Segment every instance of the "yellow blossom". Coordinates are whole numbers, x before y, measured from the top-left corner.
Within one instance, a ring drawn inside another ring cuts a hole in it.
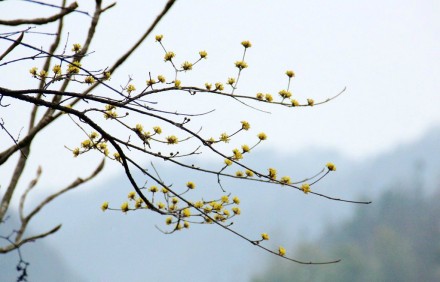
[[[228,134],[226,133],[222,133],[220,137],[220,141],[222,141],[226,143],[228,143],[230,139],[229,138]]]
[[[194,207],[198,208],[202,208],[203,206],[203,202],[202,201],[198,201],[194,203]]]
[[[283,99],[290,98],[292,96],[291,92],[286,90],[281,90],[280,92],[279,90],[279,94]]]
[[[78,53],[81,49],[81,44],[75,43],[77,44],[73,44],[72,51],[76,53]]]
[[[168,189],[164,188],[162,188],[161,191],[163,194],[167,194],[168,193]]]
[[[244,176],[243,172],[239,170],[240,171],[236,171],[235,175],[238,177],[243,177]]]
[[[294,77],[295,75],[294,71],[292,70],[287,70],[286,73],[286,75],[290,78]]]
[[[151,78],[153,79],[148,79],[146,82],[147,85],[150,86],[156,83],[155,79]]]
[[[134,200],[136,195],[137,194],[133,191],[131,191],[130,193],[129,191],[127,198],[128,196],[128,199]]]
[[[205,83],[205,87],[207,90],[211,90],[212,86],[212,84],[210,83]]]
[[[172,222],[172,217],[170,216],[168,217],[167,217],[165,222],[166,222],[167,225],[170,225]]]
[[[162,131],[161,127],[157,126],[156,126],[154,127],[153,128],[154,132],[157,134],[161,134],[162,132]]]
[[[161,42],[162,38],[163,40],[163,35],[161,34],[157,35],[156,34],[155,38],[157,42]]]
[[[336,167],[333,163],[329,162],[326,164],[326,166],[329,170],[330,171],[336,171]]]
[[[269,178],[273,180],[276,179],[277,173],[276,169],[272,168],[270,168],[268,169],[269,173],[269,175],[268,173]]]
[[[123,204],[122,202],[121,208],[122,212],[126,213],[129,209],[129,207],[128,202],[124,202]]]
[[[164,83],[166,82],[166,78],[162,75],[158,75],[157,79],[158,79],[159,82]]]
[[[239,207],[234,206],[232,209],[233,213],[237,215],[240,215],[241,213],[241,211]]]
[[[143,202],[142,198],[137,198],[135,202],[135,208],[137,209],[141,208]]]
[[[215,90],[219,90],[220,91],[224,90],[224,87],[222,83],[218,82],[216,82],[215,85]]]
[[[212,206],[214,210],[219,211],[223,208],[223,207],[222,203],[218,202],[212,202]]]
[[[116,160],[120,162],[121,160],[120,154],[117,152],[116,151],[113,155],[113,156],[115,159]]]
[[[109,71],[105,71],[103,74],[103,80],[110,80],[111,76],[111,72]]]
[[[80,154],[80,149],[78,148],[74,148],[72,152],[75,158],[76,157]]]
[[[92,141],[89,139],[84,140],[81,144],[81,147],[86,148],[90,148],[92,145]]]
[[[226,195],[224,195],[221,197],[221,201],[224,203],[229,203],[229,197]]]
[[[61,73],[61,66],[57,64],[58,65],[56,65],[52,68],[52,72],[53,71],[55,75],[60,75]]]
[[[45,70],[41,70],[39,74],[40,79],[41,78],[45,78],[47,76],[47,72]]]
[[[250,147],[247,145],[245,144],[241,146],[243,153],[246,153],[250,151]]]
[[[282,178],[281,176],[280,182],[283,184],[291,184],[291,178],[288,176],[283,176]]]
[[[186,61],[181,65],[183,66],[181,66],[183,70],[188,71],[188,70],[192,70],[193,64],[187,61]]]
[[[171,51],[168,52],[167,51],[164,57],[164,60],[167,61],[171,61],[173,57],[174,58],[175,57],[175,53]]]
[[[37,74],[38,68],[37,67],[33,67],[28,71],[35,77]]]
[[[164,209],[165,208],[165,204],[161,202],[160,201],[157,205],[159,209]]]
[[[280,245],[278,252],[280,256],[285,256],[286,252],[285,248],[281,246]]]
[[[224,162],[227,166],[228,166],[232,165],[233,162],[229,159],[225,159]]]
[[[135,132],[140,133],[143,131],[143,125],[141,124],[136,124],[135,129],[134,128]]]
[[[93,76],[86,76],[85,80],[83,81],[88,84],[92,84],[96,81],[95,80]]]
[[[203,50],[199,52],[200,57],[206,59],[208,54],[207,53],[207,52]]]
[[[259,100],[263,100],[264,98],[264,94],[259,92],[259,93],[256,94],[256,98]]]
[[[181,87],[181,81],[179,80],[175,80],[174,82],[174,86],[180,89]]]
[[[272,95],[268,93],[268,94],[265,95],[265,100],[269,102],[272,102],[273,100],[273,96]]]
[[[225,209],[224,208],[223,213],[224,215],[228,217],[230,216],[230,214],[229,210]]]
[[[234,149],[233,150],[233,156],[234,154],[233,158],[236,160],[239,160],[243,158],[242,153],[236,148]]]
[[[263,240],[269,240],[269,235],[266,233],[262,233],[261,236]]]
[[[166,140],[168,144],[178,144],[178,138],[176,136],[172,135],[167,137],[166,136]]]
[[[81,63],[78,61],[74,61],[74,62],[68,65],[67,72],[69,74],[78,74],[80,70],[79,67],[81,67]]]
[[[248,177],[252,177],[254,174],[251,170],[247,169],[246,170],[245,172]]]
[[[95,131],[94,131],[90,133],[89,137],[92,139],[94,139],[98,137],[100,135]]]
[[[184,221],[184,228],[188,229],[190,227],[190,223],[186,221]]]
[[[267,135],[263,132],[259,133],[257,136],[259,139],[260,140],[262,141],[267,139]]]
[[[235,66],[241,70],[248,67],[248,64],[244,61],[236,61],[235,64]]]
[[[308,100],[307,98],[307,102],[309,106],[314,106],[314,100],[309,98]]]
[[[252,45],[250,41],[246,40],[247,41],[243,41],[241,42],[242,46],[246,47],[244,48],[248,48],[252,47]]]
[[[133,84],[129,84],[127,87],[127,89],[126,89],[128,94],[132,94],[130,93],[136,90],[136,89],[134,85]]]
[[[182,213],[183,217],[188,217],[192,214],[191,213],[189,208],[184,208],[186,209],[183,209]]]
[[[177,204],[179,200],[177,197],[173,197],[171,200],[171,201],[173,204]]]
[[[156,186],[151,186],[149,189],[150,192],[154,193],[158,191],[158,187]]]
[[[101,210],[104,211],[108,209],[109,203],[108,202],[104,202],[101,206]]]
[[[240,199],[236,196],[234,196],[232,200],[233,200],[234,203],[238,205],[239,203],[240,205]]]
[[[304,183],[305,184],[302,184],[301,189],[306,195],[307,193],[311,192],[310,185],[308,183]]]
[[[230,77],[229,79],[228,77],[227,84],[232,85],[235,83],[235,78]]]
[[[250,125],[249,122],[245,121],[241,121],[243,131],[244,130],[248,130],[250,129]]]
[[[190,189],[195,189],[196,186],[194,182],[189,181],[189,182],[186,183],[186,186]]]
[[[296,107],[299,106],[299,102],[297,100],[293,99],[291,99],[291,102],[292,106]]]

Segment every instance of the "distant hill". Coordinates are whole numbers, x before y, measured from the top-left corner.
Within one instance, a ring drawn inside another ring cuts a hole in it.
[[[155,228],[155,224],[164,228],[164,219],[149,212],[141,212],[125,214],[100,211],[102,201],[109,201],[111,205],[119,207],[131,190],[123,175],[108,176],[108,182],[98,187],[93,187],[93,183],[74,191],[51,204],[41,215],[44,220],[33,222],[32,230],[44,230],[62,222],[63,226],[59,233],[29,246],[29,250],[50,247],[62,256],[62,260],[79,275],[89,281],[196,281],[200,280],[221,281],[247,281],[271,256],[214,226],[198,226],[192,225],[190,229],[170,235],[164,235]],[[391,151],[360,161],[353,161],[334,151],[311,148],[301,153],[289,155],[279,155],[269,151],[257,151],[247,159],[251,165],[265,171],[269,167],[276,165],[280,175],[289,175],[296,179],[303,179],[316,173],[330,160],[337,165],[337,170],[312,189],[332,196],[353,199],[373,199],[385,189],[399,183],[410,183],[425,189],[425,184],[439,182],[440,170],[440,128],[433,128],[422,138],[411,144],[403,144]],[[305,238],[317,238],[326,225],[348,218],[353,212],[356,205],[326,200],[282,187],[224,179],[223,183],[233,195],[238,195],[242,200],[242,215],[235,220],[234,228],[248,236],[258,238],[261,232],[271,233],[270,247],[277,248],[279,243],[291,248]],[[215,194],[220,192],[214,176],[198,175],[177,169],[169,170],[165,164],[156,163],[162,178],[172,177],[176,183],[184,183],[191,179],[197,179],[198,189],[208,190]],[[48,282],[53,273],[44,271],[39,264],[50,265],[49,259],[56,256],[42,252],[25,258],[31,261],[30,273],[38,273],[43,278],[30,281],[44,281],[44,276]],[[66,281],[73,274],[68,270],[59,268]],[[364,209],[376,209],[374,204],[360,206]],[[141,175],[136,175],[137,180],[141,181]],[[14,273],[15,269],[5,269]]]

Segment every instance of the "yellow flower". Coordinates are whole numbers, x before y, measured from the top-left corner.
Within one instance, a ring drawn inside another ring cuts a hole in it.
[[[326,164],[326,166],[329,170],[330,171],[336,171],[336,167],[333,163],[329,162]]]
[[[204,51],[200,51],[199,53],[200,57],[206,59],[208,54],[207,53],[207,52],[203,50]]]
[[[101,210],[104,211],[108,209],[109,203],[108,202],[104,202],[101,206]]]
[[[278,252],[280,256],[285,256],[286,252],[285,248],[281,246],[280,245]]]
[[[280,180],[281,183],[284,184],[291,184],[291,178],[288,176],[283,176]]]
[[[80,70],[79,67],[81,67],[81,63],[78,61],[74,61],[73,63],[68,65],[67,72],[69,74],[78,74]]]
[[[301,189],[306,195],[307,193],[311,192],[310,185],[308,183],[304,183],[305,184],[302,184]]]
[[[236,61],[235,64],[235,66],[241,70],[248,67],[248,64],[244,61]]]
[[[188,229],[190,227],[190,223],[186,221],[184,221],[184,228]]]
[[[181,87],[181,81],[179,80],[175,80],[174,82],[174,86],[180,89]]]
[[[286,75],[290,78],[294,77],[295,75],[294,71],[292,70],[287,70],[286,73]]]
[[[205,87],[207,90],[211,90],[212,86],[212,84],[210,83],[205,83]]]
[[[257,92],[256,97],[258,100],[263,100],[264,98],[264,94],[262,93],[258,93]]]
[[[202,201],[198,201],[194,203],[194,207],[198,208],[202,208],[203,206],[203,202]]]
[[[222,83],[218,82],[216,82],[215,85],[215,90],[219,90],[220,91],[224,90],[224,87]]]
[[[28,71],[35,77],[37,74],[38,68],[37,67],[33,67]]]
[[[241,152],[236,148],[234,149],[233,150],[233,156],[234,154],[233,158],[236,160],[242,159],[243,157]]]
[[[154,193],[158,191],[158,187],[156,186],[151,186],[149,189],[150,192]]]
[[[173,197],[171,201],[172,201],[173,204],[177,204],[179,200],[177,197]]]
[[[175,53],[171,51],[168,52],[167,51],[164,57],[164,60],[167,61],[171,61],[173,57],[174,58],[175,57]]]
[[[266,233],[262,233],[261,236],[263,240],[269,240],[269,235]]]
[[[222,203],[218,202],[213,202],[211,203],[214,210],[219,211],[223,208],[223,207]]]
[[[162,132],[162,131],[161,127],[157,126],[156,126],[154,127],[153,128],[154,132],[157,134],[161,134]]]
[[[166,82],[166,78],[162,75],[158,75],[157,79],[158,79],[159,82],[164,83]]]
[[[136,90],[136,89],[134,85],[132,84],[130,84],[128,85],[126,91],[127,89],[128,94],[132,94],[130,93]]]
[[[269,102],[272,102],[273,100],[273,99],[272,95],[268,93],[268,94],[265,95],[265,100]]]
[[[76,53],[78,53],[81,49],[81,44],[75,43],[77,44],[73,44],[72,51]]]
[[[191,213],[189,208],[184,208],[186,209],[183,209],[182,213],[183,217],[188,217],[192,214]]]
[[[241,146],[244,154],[245,153],[246,153],[250,151],[250,147],[247,145],[245,144]]]
[[[314,100],[309,98],[308,100],[307,98],[308,105],[310,106],[314,106]]]
[[[276,179],[277,173],[276,169],[272,168],[269,168],[268,171],[269,171],[269,175],[268,175],[271,180],[272,178],[272,180]]]
[[[232,85],[235,83],[235,78],[231,78],[233,77],[229,78],[228,77],[227,84]]]
[[[221,201],[224,203],[229,203],[229,197],[226,195],[224,195],[221,197]]]
[[[193,64],[187,61],[186,61],[181,65],[183,66],[181,66],[183,70],[188,71],[188,70],[192,70],[192,68]]]
[[[290,98],[292,96],[291,92],[286,90],[281,90],[280,92],[279,90],[279,94],[283,99]]]
[[[156,83],[155,79],[148,79],[146,82],[147,85],[150,86]]]
[[[251,170],[247,169],[245,172],[248,177],[252,177],[254,174]]]
[[[242,125],[242,129],[247,130],[251,129],[250,128],[250,124],[246,121],[241,121]]]
[[[86,148],[90,148],[92,145],[92,143],[90,139],[88,139],[84,140],[81,144],[81,147]]]
[[[176,136],[172,135],[167,137],[166,136],[166,140],[168,144],[178,144],[178,138]]]
[[[72,152],[75,158],[76,157],[80,154],[80,149],[78,148],[74,148]]]
[[[233,213],[237,215],[240,215],[241,213],[241,211],[239,207],[234,206],[232,209]]]
[[[121,160],[120,154],[117,152],[116,151],[113,155],[113,156],[115,159],[116,160],[120,162]]]
[[[194,182],[189,181],[189,182],[186,183],[186,186],[190,189],[195,189],[196,186]]]
[[[121,207],[121,211],[125,213],[129,210],[129,207],[128,202],[123,202],[125,203],[122,203]]]
[[[98,148],[102,150],[105,150],[107,148],[107,144],[105,143],[98,143]]]
[[[103,79],[106,80],[110,80],[111,76],[111,72],[109,71],[105,71],[103,75]]]
[[[137,198],[135,202],[135,208],[137,209],[141,208],[143,202],[142,198]]]
[[[162,38],[163,40],[163,36],[161,33],[160,35],[156,35],[155,38],[157,42],[161,42]]]
[[[168,217],[167,217],[165,222],[166,222],[167,225],[170,225],[172,222],[172,217],[170,216]]]
[[[296,107],[299,106],[299,102],[297,100],[293,99],[291,99],[292,106]]]
[[[228,134],[226,133],[222,133],[220,137],[220,141],[222,141],[226,143],[228,143],[230,139],[229,138]]]
[[[47,76],[47,72],[45,70],[41,70],[39,74],[40,79],[41,78],[45,78]]]
[[[224,162],[227,166],[229,166],[233,164],[233,162],[229,159],[225,159]]]
[[[236,171],[235,175],[238,177],[243,177],[244,175],[242,171]]]
[[[223,212],[223,214],[227,217],[231,216],[230,215],[230,214],[229,210],[224,209]]]
[[[164,209],[165,208],[165,204],[161,202],[160,201],[157,205],[159,209]]]
[[[236,196],[234,196],[232,200],[233,200],[234,203],[238,205],[239,203],[240,205],[240,199]]]
[[[87,76],[84,81],[85,83],[90,84],[94,83],[95,81],[94,77],[92,76]]]
[[[132,191],[128,193],[128,198],[132,200],[134,200],[136,195],[137,194],[133,191]]]
[[[99,135],[96,131],[92,131],[94,132],[91,132],[89,136],[91,139],[95,139],[95,138],[99,137]]]
[[[267,139],[267,135],[263,132],[259,133],[257,136],[259,139],[260,140],[262,141]]]
[[[52,68],[52,72],[53,71],[55,75],[60,75],[61,73],[61,66],[57,64],[58,65],[56,65]]]
[[[168,190],[166,188],[162,188],[161,191],[163,194],[167,194],[168,192]]]
[[[250,41],[246,40],[247,41],[242,41],[241,43],[243,47],[244,45],[244,48],[248,48],[252,47],[252,45]]]
[[[136,124],[135,129],[134,127],[135,132],[140,133],[143,131],[143,125],[141,124]]]

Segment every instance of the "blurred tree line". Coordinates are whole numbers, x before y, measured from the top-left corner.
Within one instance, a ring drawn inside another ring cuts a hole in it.
[[[265,273],[256,276],[252,282],[274,281],[278,282],[289,281],[336,281],[340,282],[367,281],[440,281],[440,191],[438,187],[435,194],[424,195],[421,190],[421,186],[417,185],[411,188],[395,187],[384,193],[369,207],[358,207],[352,218],[343,223],[327,227],[321,238],[315,242],[305,242],[299,245],[294,256],[305,260],[309,258],[343,258],[341,263],[324,266],[309,266],[273,263]]]

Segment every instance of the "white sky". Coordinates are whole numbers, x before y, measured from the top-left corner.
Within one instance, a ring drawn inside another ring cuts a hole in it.
[[[247,55],[248,69],[244,70],[237,93],[253,95],[258,92],[277,94],[286,84],[285,70],[292,69],[297,73],[293,83],[293,96],[303,103],[308,97],[320,101],[336,94],[346,86],[347,92],[334,101],[318,107],[296,109],[268,108],[273,114],[263,114],[225,99],[207,100],[202,103],[193,97],[182,99],[164,99],[161,105],[170,110],[181,109],[182,102],[187,103],[187,109],[217,109],[216,113],[207,118],[203,131],[217,135],[223,125],[229,130],[242,120],[248,120],[254,130],[252,135],[264,130],[270,138],[264,146],[280,153],[295,152],[316,147],[334,148],[355,159],[362,159],[415,139],[432,126],[440,124],[440,36],[440,1],[201,1],[178,1],[153,34],[165,34],[164,44],[177,54],[176,63],[197,58],[199,50],[207,50],[209,59],[181,78],[184,85],[223,81],[237,73],[233,63],[241,58],[241,40],[250,40],[253,45]],[[91,49],[96,52],[85,61],[97,69],[112,65],[114,59],[127,50],[127,46],[141,35],[161,9],[164,1],[119,1],[118,5],[104,15]],[[76,175],[78,166],[94,166],[94,161],[78,164],[63,147],[77,144],[74,125],[59,122],[56,128],[45,131],[46,135],[38,139],[34,147],[35,158],[29,165],[31,171],[39,163],[50,170],[59,170],[48,183],[55,184],[62,178]],[[154,75],[169,72],[169,66],[163,63],[163,53],[152,36],[144,43],[111,81],[115,88],[125,83],[129,74],[139,89],[143,88],[149,71]],[[27,71],[35,62],[0,69],[1,86],[13,88],[36,87]],[[23,107],[0,108],[0,117],[4,119],[13,133],[17,133],[22,125],[27,123],[27,112]],[[76,13],[67,24],[70,35],[69,44],[83,41],[88,17]],[[1,18],[15,17],[18,5],[30,7],[22,12],[29,17],[35,17],[40,7],[18,1],[7,1],[1,4]],[[69,158],[67,168],[60,171],[59,166],[52,158]],[[8,147],[10,142],[4,132],[0,132],[0,148]],[[82,10],[92,12],[91,1],[78,1]],[[48,42],[47,37],[30,35],[24,39],[36,39],[43,46]],[[50,152],[41,151],[39,146],[52,147]],[[52,14],[55,10],[43,8],[44,14]],[[14,163],[10,163],[0,173],[0,177]],[[54,31],[54,27],[36,30]],[[0,41],[0,49],[8,45]]]

